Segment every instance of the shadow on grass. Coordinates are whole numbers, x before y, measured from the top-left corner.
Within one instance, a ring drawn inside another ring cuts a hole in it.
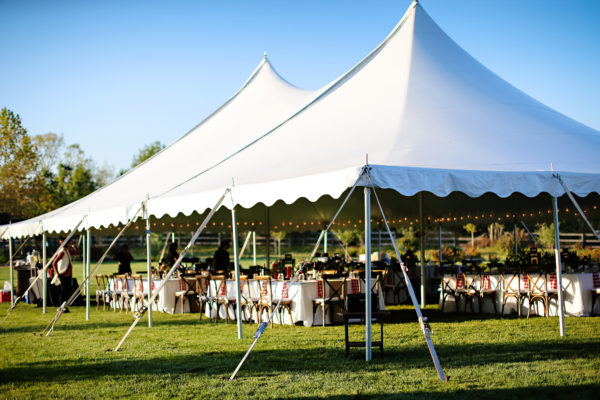
[[[464,399],[467,394],[468,398],[485,399],[556,399],[571,398],[575,397],[579,399],[597,399],[597,394],[600,386],[594,385],[571,385],[569,386],[545,386],[541,387],[533,386],[526,386],[518,388],[494,389],[458,390],[454,392],[448,392],[420,391],[392,393],[374,395],[370,394],[344,395],[332,395],[327,396],[327,400],[342,400],[351,399],[355,400],[364,399],[380,400],[389,399],[442,399],[447,400],[457,398]],[[304,400],[323,399],[323,397],[312,396],[302,397],[293,396],[297,400]]]
[[[94,379],[111,376],[131,376],[200,374],[208,377],[229,376],[242,358],[244,351],[231,351],[197,352],[184,355],[168,355],[167,349],[159,356],[144,358],[129,356],[127,345],[118,353],[107,353],[92,359],[75,358],[57,361],[31,362],[21,362],[18,367],[0,368],[0,383],[17,382],[64,381]],[[431,359],[425,345],[421,348],[404,348],[386,352],[382,355],[374,349],[373,361],[369,363],[362,362],[363,353],[357,351],[348,358],[344,358],[343,342],[339,348],[310,348],[254,350],[240,372],[242,378],[262,378],[286,373],[290,374],[311,372],[316,373],[359,373],[363,371],[429,369],[433,370]],[[595,358],[600,351],[600,342],[586,343],[586,351],[582,352],[582,345],[578,343],[551,343],[531,341],[519,344],[441,345],[436,346],[443,366],[451,376],[454,368],[474,367],[499,363],[512,363],[566,359]]]

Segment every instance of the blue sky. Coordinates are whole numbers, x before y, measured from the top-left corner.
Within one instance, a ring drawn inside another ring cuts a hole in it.
[[[399,20],[412,1],[408,0],[372,1],[89,1],[56,1],[0,0],[0,107],[7,107],[19,114],[31,135],[52,132],[63,134],[68,144],[77,143],[99,164],[106,162],[118,169],[129,166],[133,155],[144,145],[156,140],[169,144],[188,131],[236,92],[260,61],[265,50],[279,74],[297,86],[310,89],[320,88],[350,68],[383,40]],[[520,89],[559,111],[596,129],[600,126],[600,0],[561,1],[553,0],[421,0],[423,7],[454,40],[486,66]]]

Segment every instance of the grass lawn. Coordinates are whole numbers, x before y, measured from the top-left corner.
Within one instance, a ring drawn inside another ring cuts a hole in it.
[[[0,398],[212,398],[300,399],[321,398],[337,399],[356,398],[516,398],[597,398],[600,390],[600,318],[566,318],[567,337],[559,338],[557,318],[495,318],[464,314],[441,314],[432,305],[425,310],[435,332],[433,339],[444,369],[451,378],[449,383],[439,382],[417,323],[412,321],[415,312],[406,306],[392,307],[392,319],[385,327],[385,354],[373,349],[373,362],[364,362],[364,349],[353,349],[349,358],[344,358],[344,326],[320,327],[275,327],[266,331],[234,382],[226,381],[250,344],[257,325],[244,325],[244,339],[237,340],[235,324],[212,323],[196,314],[173,315],[154,313],[154,328],[148,328],[144,317],[117,354],[107,350],[115,347],[133,320],[131,314],[91,310],[91,321],[85,321],[85,307],[72,307],[70,314],[63,315],[51,337],[36,336],[52,319],[54,309],[44,316],[36,306],[20,304],[4,322],[0,322]],[[358,339],[363,333],[363,326],[352,326],[351,335]],[[6,314],[8,303],[0,305],[0,319]]]

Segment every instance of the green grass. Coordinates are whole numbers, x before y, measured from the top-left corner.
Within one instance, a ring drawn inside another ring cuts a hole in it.
[[[196,314],[173,315],[154,313],[154,328],[148,328],[144,317],[118,353],[106,351],[115,347],[133,320],[131,314],[96,311],[92,309],[90,321],[85,321],[84,307],[71,307],[72,313],[63,315],[51,337],[36,336],[48,323],[54,312],[43,315],[40,309],[21,303],[4,322],[0,322],[0,398],[201,398],[230,399],[327,398],[332,399],[451,398],[597,398],[600,382],[600,318],[566,318],[567,337],[559,338],[557,318],[496,318],[465,314],[443,314],[430,307],[425,310],[435,331],[434,342],[444,369],[451,378],[449,383],[441,383],[438,379],[412,310],[406,306],[393,306],[391,321],[385,325],[385,354],[374,348],[372,362],[364,362],[364,349],[353,349],[348,360],[344,356],[344,326],[320,327],[276,327],[266,331],[234,382],[227,380],[252,341],[256,325],[244,325],[244,339],[237,340],[235,324],[212,323]],[[363,335],[363,326],[351,326],[351,335],[357,339]],[[0,318],[6,314],[8,304],[0,305]]]

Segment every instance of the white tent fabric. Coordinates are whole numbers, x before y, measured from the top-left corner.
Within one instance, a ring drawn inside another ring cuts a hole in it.
[[[259,203],[271,206],[280,200],[288,204],[304,197],[313,202],[324,196],[338,197],[356,182],[368,156],[373,184],[406,195],[427,191],[441,197],[457,191],[476,197],[488,192],[504,197],[518,192],[530,197],[542,193],[560,196],[565,192],[549,170],[552,163],[572,192],[580,196],[600,192],[600,133],[545,106],[507,83],[475,60],[441,30],[416,1],[387,38],[362,61],[335,81],[316,92],[301,91],[288,85],[272,72],[268,63],[261,65],[241,91],[200,125],[173,145],[115,182],[66,208],[31,221],[50,231],[69,230],[84,213],[90,213],[89,226],[96,227],[125,222],[149,193],[149,212],[156,217],[204,212],[235,179],[234,202],[247,209]]]
[[[314,97],[314,92],[300,89],[286,82],[274,69],[265,55],[262,61],[239,91],[223,105],[188,133],[158,154],[125,174],[114,182],[79,200],[50,213],[10,226],[10,236],[26,236],[41,233],[43,229],[50,232],[69,231],[85,214],[89,215],[87,224],[92,227],[104,227],[126,222],[140,206],[141,202],[148,196],[157,196],[192,175],[221,160],[230,154],[232,146],[239,146],[249,143],[295,110],[309,98]]]
[[[150,211],[157,217],[204,210],[234,176],[237,185],[234,192],[236,204],[248,208],[259,202],[271,205],[280,200],[290,203],[303,196],[313,201],[326,194],[336,198],[355,182],[368,154],[373,182],[376,186],[393,189],[406,196],[425,190],[443,197],[456,190],[477,197],[489,191],[505,198],[516,191],[531,197],[543,192],[556,196],[565,193],[549,170],[552,162],[571,190],[581,196],[600,191],[600,133],[548,108],[515,88],[478,63],[444,33],[415,1],[385,41],[356,66],[320,92],[304,107],[264,135],[260,140],[171,192],[150,201]]]

